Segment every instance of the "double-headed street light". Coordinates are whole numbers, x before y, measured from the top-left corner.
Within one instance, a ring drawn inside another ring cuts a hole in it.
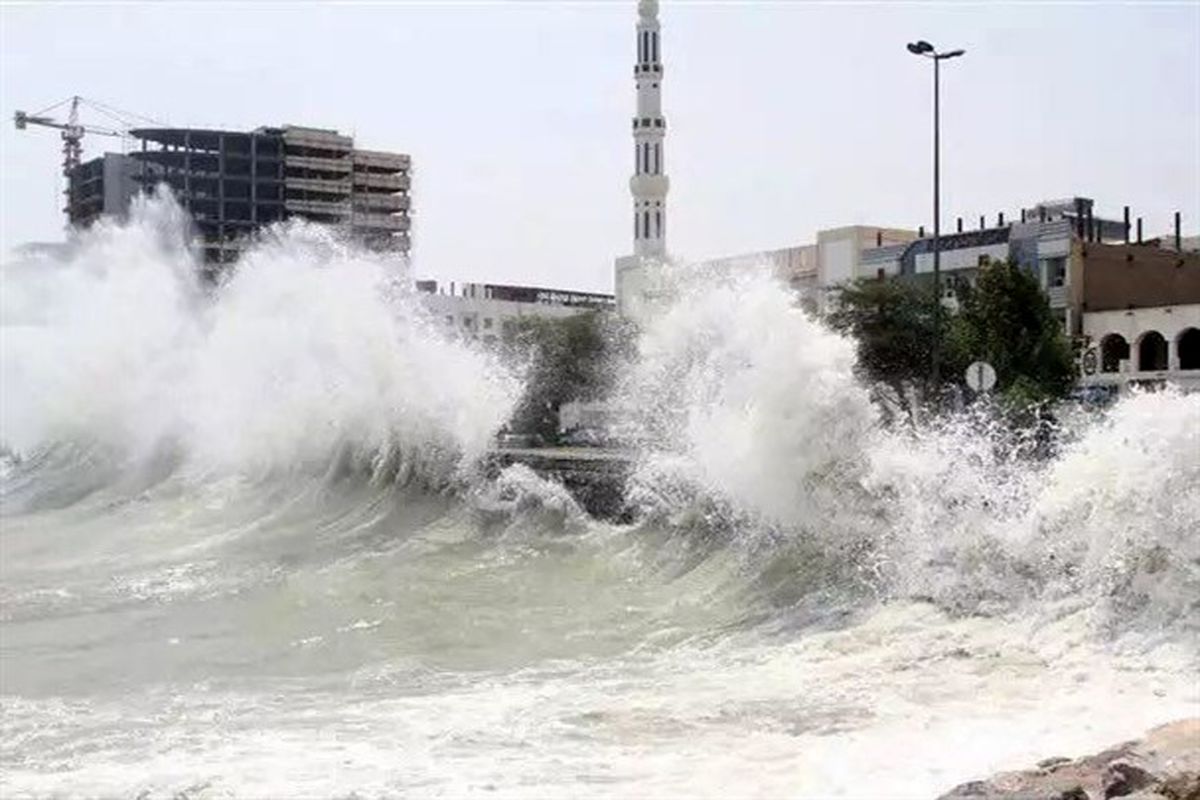
[[[939,66],[941,61],[964,55],[965,50],[961,49],[938,53],[933,45],[925,40],[907,44],[908,51],[915,55],[928,58],[933,62],[934,86],[934,106],[933,121],[934,143],[933,178],[933,264],[934,288],[936,301],[934,311],[934,335],[931,358],[931,378],[935,391],[939,384],[942,301],[940,277],[940,144]]]

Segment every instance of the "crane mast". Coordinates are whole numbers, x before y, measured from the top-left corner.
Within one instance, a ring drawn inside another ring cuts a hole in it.
[[[17,130],[25,130],[32,126],[59,130],[62,142],[62,173],[66,181],[67,206],[65,210],[70,216],[70,210],[73,206],[72,177],[82,162],[82,143],[85,134],[124,138],[129,136],[129,132],[134,126],[127,117],[135,117],[150,122],[157,122],[147,118],[129,114],[75,95],[34,114],[19,110],[14,113],[14,123]],[[80,123],[80,104],[85,104],[118,123],[119,127],[113,128]],[[69,103],[66,122],[47,115],[50,111]]]

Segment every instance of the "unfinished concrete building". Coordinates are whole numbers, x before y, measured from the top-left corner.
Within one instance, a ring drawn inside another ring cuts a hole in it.
[[[122,214],[135,194],[161,184],[168,185],[193,218],[199,246],[210,263],[222,264],[234,261],[248,241],[248,235],[262,226],[296,217],[339,227],[356,241],[372,250],[406,256],[410,250],[411,206],[411,159],[405,154],[355,149],[352,138],[331,130],[286,126],[258,128],[249,132],[177,128],[146,128],[130,131],[141,147],[128,155],[112,154],[81,164],[72,177],[72,201],[66,212],[74,225],[88,225],[101,214]]]

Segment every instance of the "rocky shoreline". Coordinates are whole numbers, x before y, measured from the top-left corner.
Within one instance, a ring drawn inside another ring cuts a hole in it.
[[[1160,726],[1150,731],[1141,739],[1122,743],[1097,754],[1074,759],[1060,757],[1043,760],[1033,769],[1001,773],[986,779],[960,784],[938,800],[1102,800],[1121,797],[1131,800],[1200,800],[1200,718],[1191,718]]]

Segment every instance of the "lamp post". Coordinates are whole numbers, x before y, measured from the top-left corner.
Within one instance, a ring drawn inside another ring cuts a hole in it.
[[[912,54],[930,59],[933,63],[934,89],[933,139],[934,143],[933,176],[933,267],[935,302],[934,313],[934,334],[931,357],[931,380],[936,390],[940,377],[940,354],[942,323],[942,300],[940,276],[940,126],[939,122],[940,112],[939,69],[941,61],[962,56],[966,51],[961,49],[939,53],[931,43],[921,40],[907,45],[907,49]]]

